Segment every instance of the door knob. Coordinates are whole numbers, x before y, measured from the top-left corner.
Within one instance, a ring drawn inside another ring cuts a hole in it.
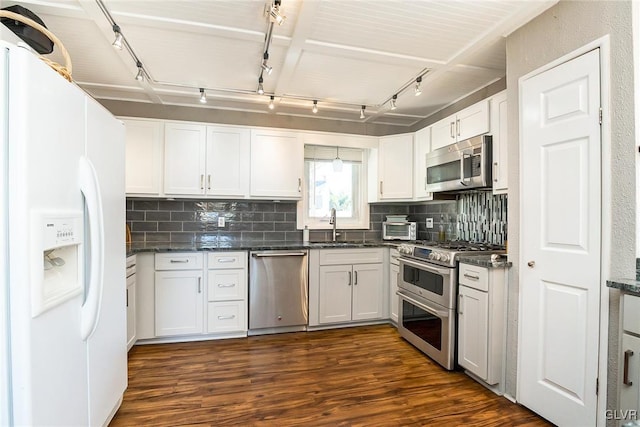
[[[531,268],[533,268],[535,265],[535,261],[530,261],[526,264]]]

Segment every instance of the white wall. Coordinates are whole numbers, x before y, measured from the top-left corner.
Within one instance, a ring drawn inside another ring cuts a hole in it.
[[[526,224],[519,224],[520,208],[518,78],[610,33],[611,43],[611,76],[603,75],[604,80],[609,78],[611,83],[611,102],[609,106],[611,113],[611,162],[602,166],[612,175],[612,187],[602,190],[612,194],[611,206],[603,206],[611,212],[613,225],[609,235],[604,229],[603,239],[610,235],[611,256],[604,263],[609,265],[611,277],[635,277],[635,207],[635,181],[634,130],[633,69],[631,6],[631,1],[562,1],[507,37],[507,71],[509,163],[509,200],[508,227],[510,259],[514,264],[509,274],[508,334],[507,339],[508,350],[506,392],[512,396],[516,393],[517,351],[517,331],[519,287],[519,260],[520,230]],[[604,292],[610,292],[609,343],[609,353],[607,395],[609,409],[617,405],[618,358],[619,292],[605,288]]]

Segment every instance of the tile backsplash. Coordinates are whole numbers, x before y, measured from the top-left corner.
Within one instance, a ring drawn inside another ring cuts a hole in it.
[[[177,200],[128,198],[126,204],[126,220],[131,229],[133,242],[192,242],[213,243],[229,241],[302,241],[302,231],[296,229],[297,207],[296,202],[217,200]],[[395,204],[370,204],[370,226],[368,230],[340,230],[339,241],[381,240],[382,236],[382,223],[388,215],[406,214],[409,221],[416,221],[418,226],[418,239],[438,241],[441,229],[447,240],[460,239],[503,244],[506,239],[506,196],[492,196],[490,192],[458,195],[458,200]],[[331,241],[331,230],[310,230],[310,241]],[[433,218],[433,228],[426,229],[426,218]],[[218,227],[219,217],[225,217],[225,227]]]

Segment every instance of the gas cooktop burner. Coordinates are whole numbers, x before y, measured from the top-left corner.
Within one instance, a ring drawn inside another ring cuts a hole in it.
[[[456,267],[457,258],[461,255],[480,254],[480,252],[486,254],[505,253],[505,247],[500,245],[480,242],[473,242],[458,240],[442,242],[419,241],[400,245],[398,249],[401,255],[407,257],[422,260],[441,265],[452,267]]]

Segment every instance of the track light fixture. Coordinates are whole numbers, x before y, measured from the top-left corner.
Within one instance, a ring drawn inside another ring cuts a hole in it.
[[[261,76],[260,76],[258,81],[258,85],[257,92],[259,95],[263,95],[264,93],[263,81],[263,77]]]
[[[263,57],[263,61],[261,66],[263,71],[267,73],[267,75],[270,75],[272,72],[272,66],[271,68],[268,64],[269,55],[267,51],[265,51]]]
[[[317,106],[318,101],[317,100],[313,100],[313,104],[312,111],[314,114],[318,112],[318,104]]]
[[[200,88],[200,103],[205,104],[207,103],[207,99],[205,90],[204,88]]]
[[[365,119],[365,112],[366,106],[364,105],[361,106],[360,115],[360,119]]]
[[[279,8],[280,10],[281,0],[275,0],[271,5],[266,7],[265,11],[267,16],[269,16],[270,21],[275,23],[281,26],[287,18],[281,14]]]
[[[123,46],[123,38],[120,27],[116,24],[115,23],[112,25],[112,29],[115,35],[115,39],[113,43],[112,42],[112,46],[118,50],[122,50]]]
[[[135,77],[136,80],[139,81],[143,81],[144,79],[144,72],[142,63],[139,61],[136,62],[137,69],[137,73]]]
[[[397,107],[396,103],[397,99],[397,94],[394,94],[390,102],[390,106],[391,110],[395,110]]]
[[[274,101],[274,96],[270,96],[270,101],[268,107],[271,111],[272,110],[275,108]]]
[[[422,77],[420,76],[416,78],[415,92],[415,96],[418,96],[422,94],[421,85]]]

